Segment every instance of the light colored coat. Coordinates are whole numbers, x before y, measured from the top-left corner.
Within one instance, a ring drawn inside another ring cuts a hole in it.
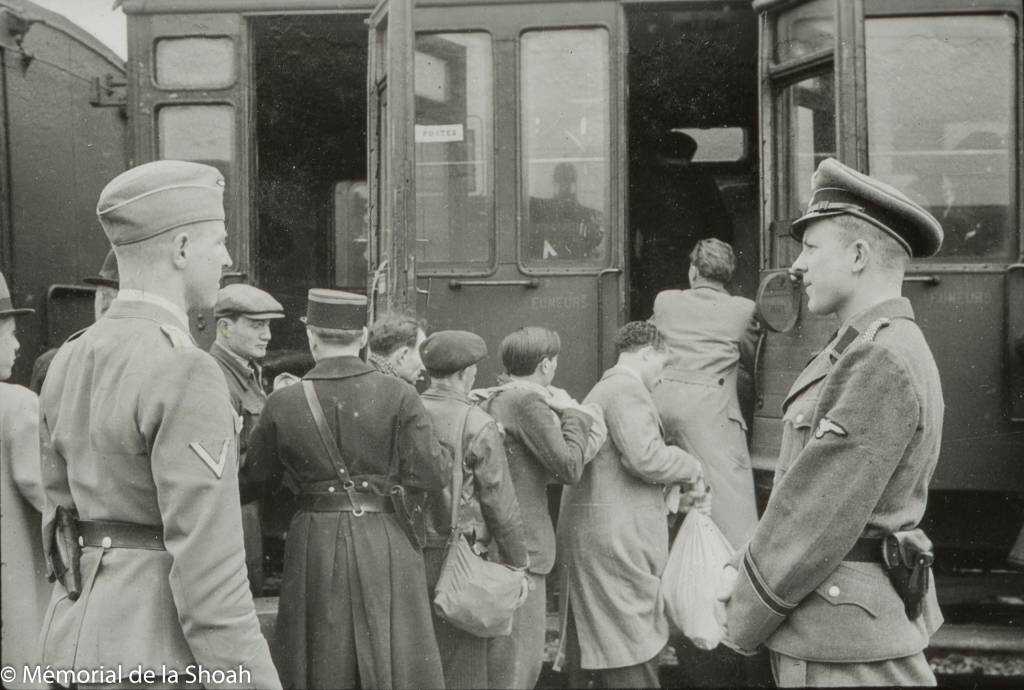
[[[0,553],[0,592],[2,631],[2,665],[16,668],[19,678],[4,683],[7,688],[30,687],[23,683],[22,666],[38,664],[36,644],[50,590],[42,548],[40,524],[44,501],[41,482],[38,429],[38,401],[34,393],[23,387],[0,382],[0,508]]]
[[[623,667],[648,661],[661,651],[669,637],[659,580],[668,557],[668,537],[663,489],[665,485],[695,482],[701,475],[701,463],[686,451],[663,443],[656,407],[647,388],[634,371],[617,366],[608,370],[583,402],[597,404],[603,411],[609,436],[594,459],[585,467],[579,483],[564,488],[558,523],[558,557],[564,573],[563,590],[571,607],[579,639],[582,669],[599,669]],[[562,640],[564,645],[567,621],[563,608]]]
[[[925,511],[928,485],[938,459],[944,407],[938,371],[907,299],[899,298],[880,303],[849,319],[832,343],[809,364],[794,383],[785,402],[780,456],[772,496],[740,564],[738,582],[727,607],[728,641],[749,651],[763,644],[778,654],[814,662],[861,663],[908,657],[920,653],[942,621],[932,581],[922,615],[912,622],[881,564],[843,560],[860,537],[875,537],[917,527]]]
[[[752,534],[757,521],[753,477],[746,437],[746,427],[737,398],[737,369],[741,361],[751,366],[759,333],[752,301],[709,286],[701,286],[693,289],[662,291],[656,298],[651,322],[658,327],[673,353],[670,367],[666,369],[653,394],[664,428],[666,442],[679,446],[700,458],[704,464],[706,480],[712,491],[711,518],[735,548],[741,548]]]

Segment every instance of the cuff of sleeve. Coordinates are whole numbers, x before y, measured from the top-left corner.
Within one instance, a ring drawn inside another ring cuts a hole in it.
[[[767,586],[760,574],[748,550],[744,555],[736,585],[726,609],[728,637],[737,647],[747,650],[754,650],[768,639],[796,607],[775,595]]]

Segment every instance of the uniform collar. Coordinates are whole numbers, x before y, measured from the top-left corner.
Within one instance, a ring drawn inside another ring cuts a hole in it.
[[[893,319],[898,318],[914,320],[914,313],[910,301],[904,297],[897,297],[874,304],[849,317],[838,330],[833,342],[843,342],[844,338],[862,333],[874,322],[884,318]]]
[[[339,379],[362,375],[371,372],[375,371],[374,367],[355,356],[328,357],[320,361],[302,378],[306,380],[331,379]]]
[[[224,347],[215,341],[209,350],[210,354],[242,375],[246,377],[254,375],[259,371],[259,366],[254,362],[238,355],[228,348]]]
[[[439,399],[446,399],[457,400],[463,402],[469,402],[469,397],[464,393],[445,381],[431,381],[430,387],[422,394],[422,397],[429,397]]]
[[[175,324],[187,332],[189,331],[189,320],[185,311],[178,305],[164,297],[154,293],[141,290],[126,288],[120,288],[113,304],[116,304],[118,301],[141,302],[159,307],[168,312],[179,322]]]
[[[729,294],[725,288],[710,284],[700,284],[695,286],[691,287],[691,289],[696,290],[704,289],[709,290],[722,294]]]
[[[616,365],[607,370],[602,377],[602,379],[615,375],[625,375],[630,377],[641,383],[646,389],[646,386],[640,374],[628,367]]]

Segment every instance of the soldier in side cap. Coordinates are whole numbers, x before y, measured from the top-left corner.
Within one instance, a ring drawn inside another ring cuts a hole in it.
[[[834,338],[798,376],[784,403],[782,448],[770,502],[747,548],[739,555],[737,579],[727,603],[726,644],[744,653],[766,644],[779,686],[934,685],[936,681],[922,652],[942,620],[930,571],[930,544],[917,527],[925,511],[928,483],[938,460],[943,416],[943,398],[936,364],[900,288],[910,258],[931,256],[939,250],[944,233],[935,219],[901,192],[828,158],[814,174],[812,199],[805,214],[794,223],[793,234],[804,246],[791,271],[802,278],[812,314],[834,314],[842,324]]]
[[[452,330],[433,333],[421,344],[420,355],[430,380],[429,388],[420,396],[442,445],[451,450],[453,457],[461,457],[462,489],[458,498],[458,529],[478,553],[522,571],[524,580],[529,562],[523,520],[506,457],[502,433],[492,417],[470,402],[469,395],[476,377],[477,365],[487,354],[486,344],[477,334]],[[434,624],[447,688],[475,688],[496,687],[488,661],[488,649],[492,640],[475,636],[451,625],[435,611]],[[424,554],[427,576],[428,595],[432,598],[447,552],[446,546],[451,528],[451,506],[454,478],[454,467],[446,491],[433,493],[428,499],[426,540]]]
[[[441,491],[451,464],[432,434],[430,420],[412,385],[376,370],[357,356],[367,340],[367,297],[335,290],[309,290],[305,323],[315,365],[299,383],[272,392],[249,441],[245,479],[263,483],[270,489],[284,483],[298,495],[298,509],[287,534],[276,636],[275,653],[285,686],[299,688],[353,687],[384,688],[443,687],[443,676],[431,620],[422,553],[422,519],[412,507],[418,494]]]
[[[248,438],[265,404],[267,397],[262,381],[262,372],[258,361],[265,356],[271,339],[270,320],[285,317],[282,305],[268,293],[253,286],[244,284],[231,284],[220,290],[214,312],[216,320],[216,338],[209,351],[224,373],[234,411],[242,420],[239,442],[239,467],[244,466]],[[260,519],[260,503],[256,494],[256,487],[240,485],[242,508],[242,522],[249,582],[253,596],[259,596],[264,585],[262,534]]]
[[[106,313],[117,294],[119,285],[117,261],[114,251],[110,248],[97,275],[84,278],[82,282],[95,286],[94,301],[94,321],[99,319]],[[38,394],[41,390],[46,374],[58,348],[52,348],[39,356],[33,365],[29,387]]]
[[[187,311],[214,307],[222,270],[232,264],[225,245],[223,176],[211,166],[171,160],[143,164],[116,177],[102,190],[96,210],[119,265],[120,289],[106,316],[59,348],[42,389],[40,424],[46,504],[42,536],[52,574],[57,578],[42,635],[42,661],[56,669],[151,668],[167,687],[196,683],[189,669],[222,670],[225,687],[281,688],[258,623],[246,576],[237,481],[237,426],[224,377],[212,356],[197,347],[189,334]],[[205,687],[220,686],[219,677],[209,677]]]

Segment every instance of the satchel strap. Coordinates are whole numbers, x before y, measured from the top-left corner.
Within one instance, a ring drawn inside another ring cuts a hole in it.
[[[467,405],[458,425],[458,432],[453,456],[452,471],[452,478],[450,486],[451,494],[450,530],[449,541],[453,540],[457,537],[458,521],[458,512],[463,482],[463,463],[464,459],[463,442],[469,415],[472,409],[472,405]]]

